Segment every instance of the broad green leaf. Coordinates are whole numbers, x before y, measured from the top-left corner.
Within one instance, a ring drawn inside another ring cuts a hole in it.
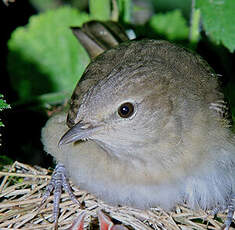
[[[160,13],[156,14],[151,18],[149,23],[150,27],[154,30],[154,32],[165,37],[169,40],[183,40],[188,38],[189,30],[187,23],[185,19],[182,15],[180,10],[176,10],[166,13]]]
[[[109,0],[89,0],[89,6],[90,14],[93,19],[100,20],[110,20],[111,14],[111,1]]]
[[[28,24],[24,27],[17,28],[12,34],[11,38],[8,43],[9,50],[8,63],[8,67],[13,87],[17,92],[21,101],[27,101],[37,96],[50,93],[59,92],[65,92],[65,94],[71,94],[77,82],[80,78],[85,68],[89,61],[88,55],[72,33],[70,29],[71,26],[80,26],[85,22],[89,20],[89,16],[85,13],[81,13],[74,9],[67,7],[64,7],[31,17]]]
[[[227,47],[232,53],[235,49],[235,1],[233,0],[197,0],[196,3],[196,7],[200,9],[201,10],[202,20],[203,26],[205,30],[207,35],[218,44],[222,43],[225,47]]]

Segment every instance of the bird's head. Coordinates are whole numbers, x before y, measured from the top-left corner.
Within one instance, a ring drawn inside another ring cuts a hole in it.
[[[97,62],[99,63],[99,68],[103,68],[103,75],[90,86],[85,93],[77,96],[73,96],[73,98],[79,98],[79,102],[72,106],[72,114],[70,110],[68,120],[71,120],[71,113],[73,116],[73,125],[60,140],[60,144],[63,144],[80,140],[92,139],[109,150],[116,153],[123,152],[127,153],[158,141],[161,131],[171,117],[172,105],[168,91],[169,82],[172,77],[172,73],[164,62],[160,57],[153,59],[151,57],[151,53],[147,56],[146,51],[142,48],[143,54],[139,53],[140,57],[136,57],[136,49],[139,47],[132,47],[128,46],[129,52],[124,45],[121,50],[112,51],[108,51],[102,54],[90,64],[84,74],[82,82],[76,87],[80,87],[82,92],[83,85],[90,81],[98,71]],[[123,58],[117,62],[113,62],[104,73],[106,59],[115,59],[115,52],[123,52]],[[110,57],[111,53],[114,57]],[[80,90],[75,91],[80,93]]]
[[[180,141],[182,130],[182,123],[187,126],[186,122],[191,123],[190,116],[194,114],[193,110],[197,111],[205,102],[203,93],[206,93],[203,83],[208,74],[207,66],[199,59],[189,52],[170,43],[165,41],[143,40],[141,41],[131,41],[109,50],[100,55],[90,63],[76,89],[72,98],[72,102],[68,117],[70,128],[60,140],[60,144],[64,144],[77,141],[90,139],[95,141],[108,151],[112,152],[117,155],[125,154],[132,154],[139,151],[142,153],[148,150],[156,149],[156,144],[161,140],[163,151],[168,152],[167,148],[172,148]]]

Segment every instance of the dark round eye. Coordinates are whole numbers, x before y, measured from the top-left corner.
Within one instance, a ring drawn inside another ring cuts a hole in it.
[[[127,118],[131,116],[132,115],[134,111],[134,107],[133,104],[132,104],[128,102],[123,104],[119,107],[118,112],[119,116],[123,118]]]

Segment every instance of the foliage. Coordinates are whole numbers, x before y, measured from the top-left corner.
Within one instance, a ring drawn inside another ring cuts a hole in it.
[[[208,36],[212,39],[218,44],[221,43],[231,51],[232,53],[235,49],[235,1],[233,0],[197,0],[196,2],[196,6],[200,9],[202,16],[202,20],[204,28]]]
[[[10,104],[9,106],[3,98],[3,96],[4,95],[0,94],[0,111],[4,110],[5,109],[9,109],[10,108]],[[4,125],[0,119],[0,127],[4,126]]]
[[[89,5],[90,13],[92,18],[98,20],[109,20],[111,16],[111,6],[110,8],[111,1],[109,0],[98,0],[100,1],[95,0],[91,0],[89,1]]]
[[[118,5],[120,17],[119,20],[124,23],[130,23],[131,19],[131,9],[132,7],[131,0],[118,0]]]
[[[13,162],[13,160],[8,157],[4,155],[0,155],[0,170],[2,170],[3,166],[6,165],[11,165]]]
[[[48,11],[39,15],[31,17],[27,26],[23,27],[19,27],[13,32],[8,44],[9,49],[10,51],[8,59],[8,67],[11,78],[12,85],[19,95],[20,100],[25,101],[44,94],[56,92],[71,93],[76,84],[89,61],[88,56],[82,46],[77,41],[70,30],[69,26],[80,26],[85,22],[89,20],[88,14],[79,12],[75,9],[67,7],[63,7],[55,10]]]
[[[189,34],[189,27],[187,26],[187,22],[185,18],[182,15],[181,11],[179,10],[176,10],[165,13],[160,13],[156,14],[151,18],[149,23],[154,32],[165,36],[167,39],[172,41],[177,40],[183,40],[188,38]]]
[[[85,68],[89,61],[87,54],[72,34],[69,28],[71,26],[80,26],[85,22],[92,19],[108,20],[112,18],[113,14],[114,6],[112,5],[115,1],[107,0],[89,0],[89,13],[83,12],[71,7],[56,7],[59,1],[55,0],[50,3],[49,10],[31,17],[28,24],[24,27],[19,27],[13,32],[8,44],[9,50],[8,67],[12,82],[12,86],[18,94],[20,103],[36,99],[39,103],[48,104],[62,102],[64,98],[69,98],[77,81],[79,80]],[[154,6],[148,8],[153,9],[152,15],[147,23],[143,25],[142,33],[147,27],[155,37],[161,37],[173,41],[184,41],[185,45],[195,49],[201,37],[200,19],[202,19],[202,28],[211,40],[217,44],[221,43],[232,52],[235,50],[235,4],[234,0],[191,0],[193,1],[185,0],[154,0],[148,2]],[[118,9],[119,21],[129,28],[134,12],[136,1],[126,0],[116,0]],[[137,25],[132,25],[132,28],[136,29]],[[192,2],[192,9],[189,9]],[[191,13],[191,20],[189,17]]]

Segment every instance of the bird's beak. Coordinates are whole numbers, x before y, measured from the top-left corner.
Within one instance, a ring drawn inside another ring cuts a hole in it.
[[[60,140],[58,144],[60,146],[64,144],[66,144],[80,140],[84,140],[90,137],[91,134],[93,130],[93,128],[92,126],[88,124],[84,124],[79,122],[79,123],[76,124],[63,135]]]

